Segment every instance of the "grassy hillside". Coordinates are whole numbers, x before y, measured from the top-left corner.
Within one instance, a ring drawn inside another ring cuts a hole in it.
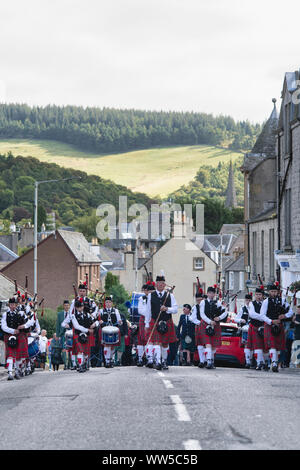
[[[105,179],[109,179],[118,184],[123,185],[134,191],[146,193],[150,196],[160,195],[165,196],[178,189],[192,180],[201,166],[205,164],[215,168],[220,162],[228,163],[231,158],[233,162],[240,157],[241,153],[221,148],[203,145],[156,148],[116,154],[104,155],[81,151],[70,145],[55,141],[43,140],[5,139],[0,141],[0,154],[11,152],[15,155],[30,156],[37,158],[42,162],[55,163],[63,167],[83,171],[89,174],[97,175]]]

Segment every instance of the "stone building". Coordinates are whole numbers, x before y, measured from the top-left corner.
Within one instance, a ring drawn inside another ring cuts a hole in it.
[[[300,89],[299,85],[300,73],[299,71],[285,73],[282,92],[282,100],[279,119],[277,138],[277,201],[278,235],[275,256],[280,266],[281,282],[282,287],[286,289],[292,282],[300,280],[300,107],[299,103]]]
[[[265,284],[276,279],[276,264],[274,252],[277,245],[277,214],[276,203],[277,199],[276,176],[277,171],[276,166],[276,134],[278,126],[278,114],[276,106],[276,100],[273,98],[273,109],[269,118],[265,124],[251,152],[246,154],[241,169],[244,175],[244,211],[245,227],[244,260],[248,286],[254,288],[259,282],[258,280],[259,274]]]

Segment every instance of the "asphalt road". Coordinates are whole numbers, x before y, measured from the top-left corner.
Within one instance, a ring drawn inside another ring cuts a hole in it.
[[[279,374],[244,369],[218,368],[214,370],[199,369],[195,367],[172,367],[164,373],[143,368],[129,367],[111,369],[99,368],[80,374],[75,371],[37,372],[19,381],[8,382],[5,375],[0,380],[0,449],[61,449],[142,450],[220,449],[300,449],[300,370],[280,370]]]

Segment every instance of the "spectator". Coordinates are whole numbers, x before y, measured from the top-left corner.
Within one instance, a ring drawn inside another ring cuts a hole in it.
[[[53,371],[57,370],[58,372],[59,368],[59,364],[63,363],[62,358],[62,345],[61,338],[57,337],[56,333],[54,333],[53,338],[51,341],[51,363],[53,366]]]
[[[69,302],[68,300],[64,300],[63,305],[63,310],[62,310],[57,313],[56,330],[56,336],[61,339],[62,353],[62,358],[64,362],[64,369],[66,369],[71,368],[71,366],[70,349],[66,349],[66,342],[65,335],[66,329],[61,326],[62,323],[66,318],[69,312],[70,306]]]
[[[42,329],[41,334],[39,337],[39,358],[40,366],[43,368],[41,369],[45,369],[45,365],[47,357],[48,349],[48,344],[47,331]]]

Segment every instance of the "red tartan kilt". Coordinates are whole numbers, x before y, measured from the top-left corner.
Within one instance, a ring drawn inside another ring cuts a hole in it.
[[[196,346],[203,346],[204,344],[203,345],[201,334],[200,335],[201,330],[200,325],[196,325],[195,330],[195,342]]]
[[[200,326],[199,337],[200,342],[201,340],[201,345],[205,345],[209,344],[211,345],[213,349],[218,347],[221,346],[221,327],[219,323],[216,323],[214,327],[215,333],[213,336],[208,336],[206,333],[206,328],[208,325],[205,321],[201,320]]]
[[[79,342],[79,336],[80,335],[76,334],[74,335],[73,336],[73,346],[75,343],[76,353],[76,354],[80,354],[81,353],[85,355],[90,355],[90,342],[89,337],[87,343],[83,344]]]
[[[99,344],[101,344],[105,345],[105,343],[103,343],[102,338],[102,328],[100,327],[98,331],[98,336]],[[108,344],[108,346],[116,347],[121,345],[121,338],[120,329],[119,331],[119,339],[118,343],[112,344]]]
[[[96,341],[94,333],[93,334],[89,334],[88,341],[89,339],[89,346],[90,348],[95,346]]]
[[[264,350],[264,338],[261,338],[258,334],[258,327],[253,326],[250,322],[248,331],[248,335],[247,339],[246,348],[252,350],[259,349]],[[264,329],[264,333],[265,335],[265,331]]]
[[[285,350],[285,335],[284,328],[282,324],[280,326],[280,333],[278,336],[274,336],[271,331],[271,325],[269,325],[265,323],[264,326],[264,344],[266,349],[276,349],[277,351],[281,351]]]
[[[6,359],[9,357],[16,359],[14,360],[26,359],[29,357],[28,354],[28,345],[27,334],[25,333],[20,333],[17,335],[18,343],[16,348],[10,348],[8,345],[8,338],[13,335],[8,334],[4,334],[4,338],[6,355]]]
[[[168,344],[177,342],[177,339],[174,324],[172,319],[171,319],[167,321],[168,329],[167,333],[165,334],[160,334],[157,330],[157,324],[152,334],[152,336],[151,333],[153,329],[155,323],[155,319],[151,319],[148,332],[146,334],[146,344],[149,340],[150,336],[151,335],[150,345],[151,344],[160,344],[164,346],[167,346]]]
[[[141,315],[139,320],[138,337],[137,341],[137,345],[140,345],[145,346],[147,342],[145,328],[145,322],[144,317],[145,316]]]

